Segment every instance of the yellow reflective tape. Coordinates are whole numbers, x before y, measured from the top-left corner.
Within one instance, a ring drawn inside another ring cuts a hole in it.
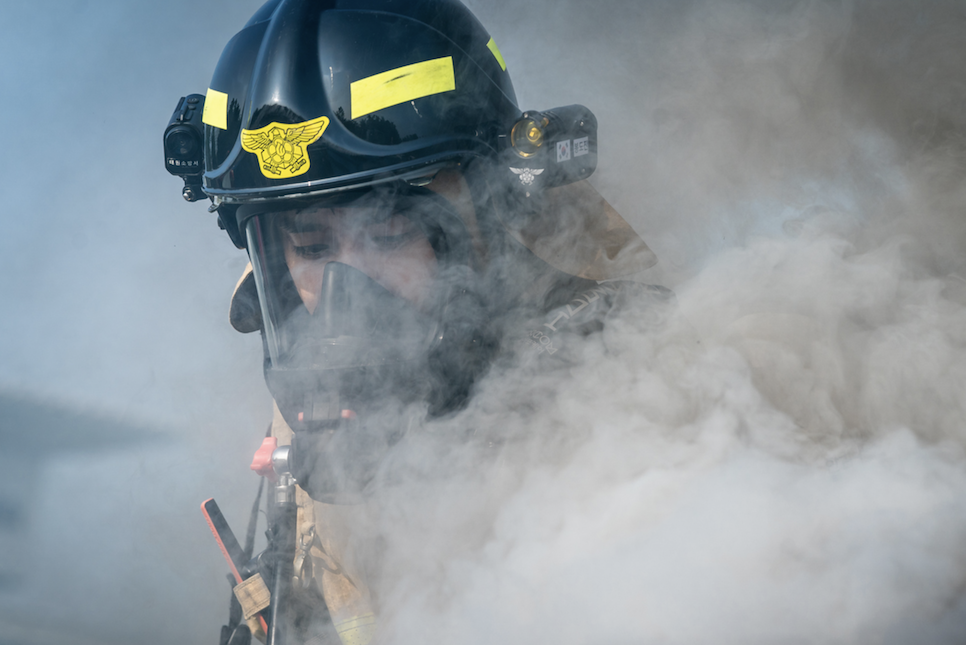
[[[350,84],[351,110],[351,120],[379,110],[419,98],[455,90],[455,78],[452,57],[448,56],[402,67],[375,75]]]
[[[494,40],[495,39],[490,38],[489,43],[488,41],[487,46],[500,65],[503,71],[507,71],[507,67],[501,53]]]
[[[255,130],[242,129],[241,136],[242,148],[246,151],[257,155],[262,174],[271,179],[282,179],[301,175],[309,170],[310,162],[306,147],[321,137],[329,122],[327,117],[323,116],[312,120],[296,124],[283,124],[274,122]]]
[[[203,123],[207,124],[220,129],[227,130],[228,94],[208,88],[206,96],[202,118]]]

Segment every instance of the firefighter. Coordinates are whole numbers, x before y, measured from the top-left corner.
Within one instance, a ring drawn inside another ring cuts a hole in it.
[[[332,626],[344,645],[369,643],[377,627],[378,602],[366,583],[366,564],[349,529],[383,456],[414,423],[454,413],[463,407],[496,355],[520,349],[548,357],[561,351],[561,329],[592,331],[620,288],[610,281],[638,273],[657,262],[643,241],[587,182],[597,160],[596,118],[580,105],[536,112],[519,109],[506,62],[493,38],[458,0],[269,0],[228,43],[214,73],[203,103],[204,174],[186,178],[186,198],[208,197],[234,244],[247,250],[251,262],[233,295],[229,320],[238,332],[260,332],[264,348],[266,382],[276,402],[272,433],[280,444],[292,443],[299,510],[295,573],[302,600],[301,638],[322,638]],[[312,620],[314,602],[331,616],[331,627]]]

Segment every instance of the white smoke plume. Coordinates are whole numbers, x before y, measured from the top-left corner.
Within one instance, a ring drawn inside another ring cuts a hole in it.
[[[598,335],[579,342],[578,360],[555,367],[505,366],[491,373],[465,413],[408,438],[387,470],[392,483],[355,529],[381,552],[379,591],[384,642],[535,643],[954,643],[966,641],[966,277],[964,272],[963,87],[957,75],[963,15],[956,4],[796,2],[777,3],[613,3],[545,15],[538,6],[521,8],[507,28],[507,58],[531,64],[514,78],[526,108],[537,68],[549,87],[571,62],[565,52],[558,68],[516,39],[538,13],[546,30],[571,43],[580,33],[609,38],[610,53],[629,50],[587,86],[596,90],[603,142],[609,126],[633,141],[594,178],[666,261],[650,277],[675,288],[678,307],[659,312],[629,305]]]
[[[454,432],[464,424],[508,438],[491,461],[458,448],[425,461],[416,485],[401,485],[379,511],[393,577],[388,605],[391,642],[826,642],[955,642],[963,636],[966,518],[963,459],[964,309],[942,295],[943,281],[907,275],[896,244],[856,255],[842,239],[821,236],[793,241],[762,240],[724,255],[679,290],[680,312],[656,329],[631,310],[583,348],[584,362],[552,374],[508,373],[494,379],[465,415],[440,432]],[[697,336],[690,333],[689,320],[707,321]]]

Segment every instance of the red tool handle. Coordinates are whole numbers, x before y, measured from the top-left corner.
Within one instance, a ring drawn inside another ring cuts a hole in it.
[[[244,565],[243,558],[243,551],[214,499],[210,498],[201,504],[201,509],[220,549],[228,564],[237,584],[243,580],[238,569]],[[264,631],[268,632],[267,624],[263,616],[259,614],[258,618]]]

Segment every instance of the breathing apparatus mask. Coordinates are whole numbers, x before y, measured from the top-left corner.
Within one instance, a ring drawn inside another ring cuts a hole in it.
[[[312,463],[302,463],[297,480],[318,499],[326,498],[333,490],[358,490],[372,474],[372,466],[406,428],[400,417],[439,414],[459,406],[475,376],[485,368],[492,343],[486,336],[486,304],[471,266],[470,238],[463,223],[442,198],[422,188],[395,186],[322,200],[299,200],[265,206],[241,207],[237,216],[247,240],[259,302],[264,345],[266,381],[287,423],[295,430],[296,442],[311,443],[311,448],[293,451]]]

